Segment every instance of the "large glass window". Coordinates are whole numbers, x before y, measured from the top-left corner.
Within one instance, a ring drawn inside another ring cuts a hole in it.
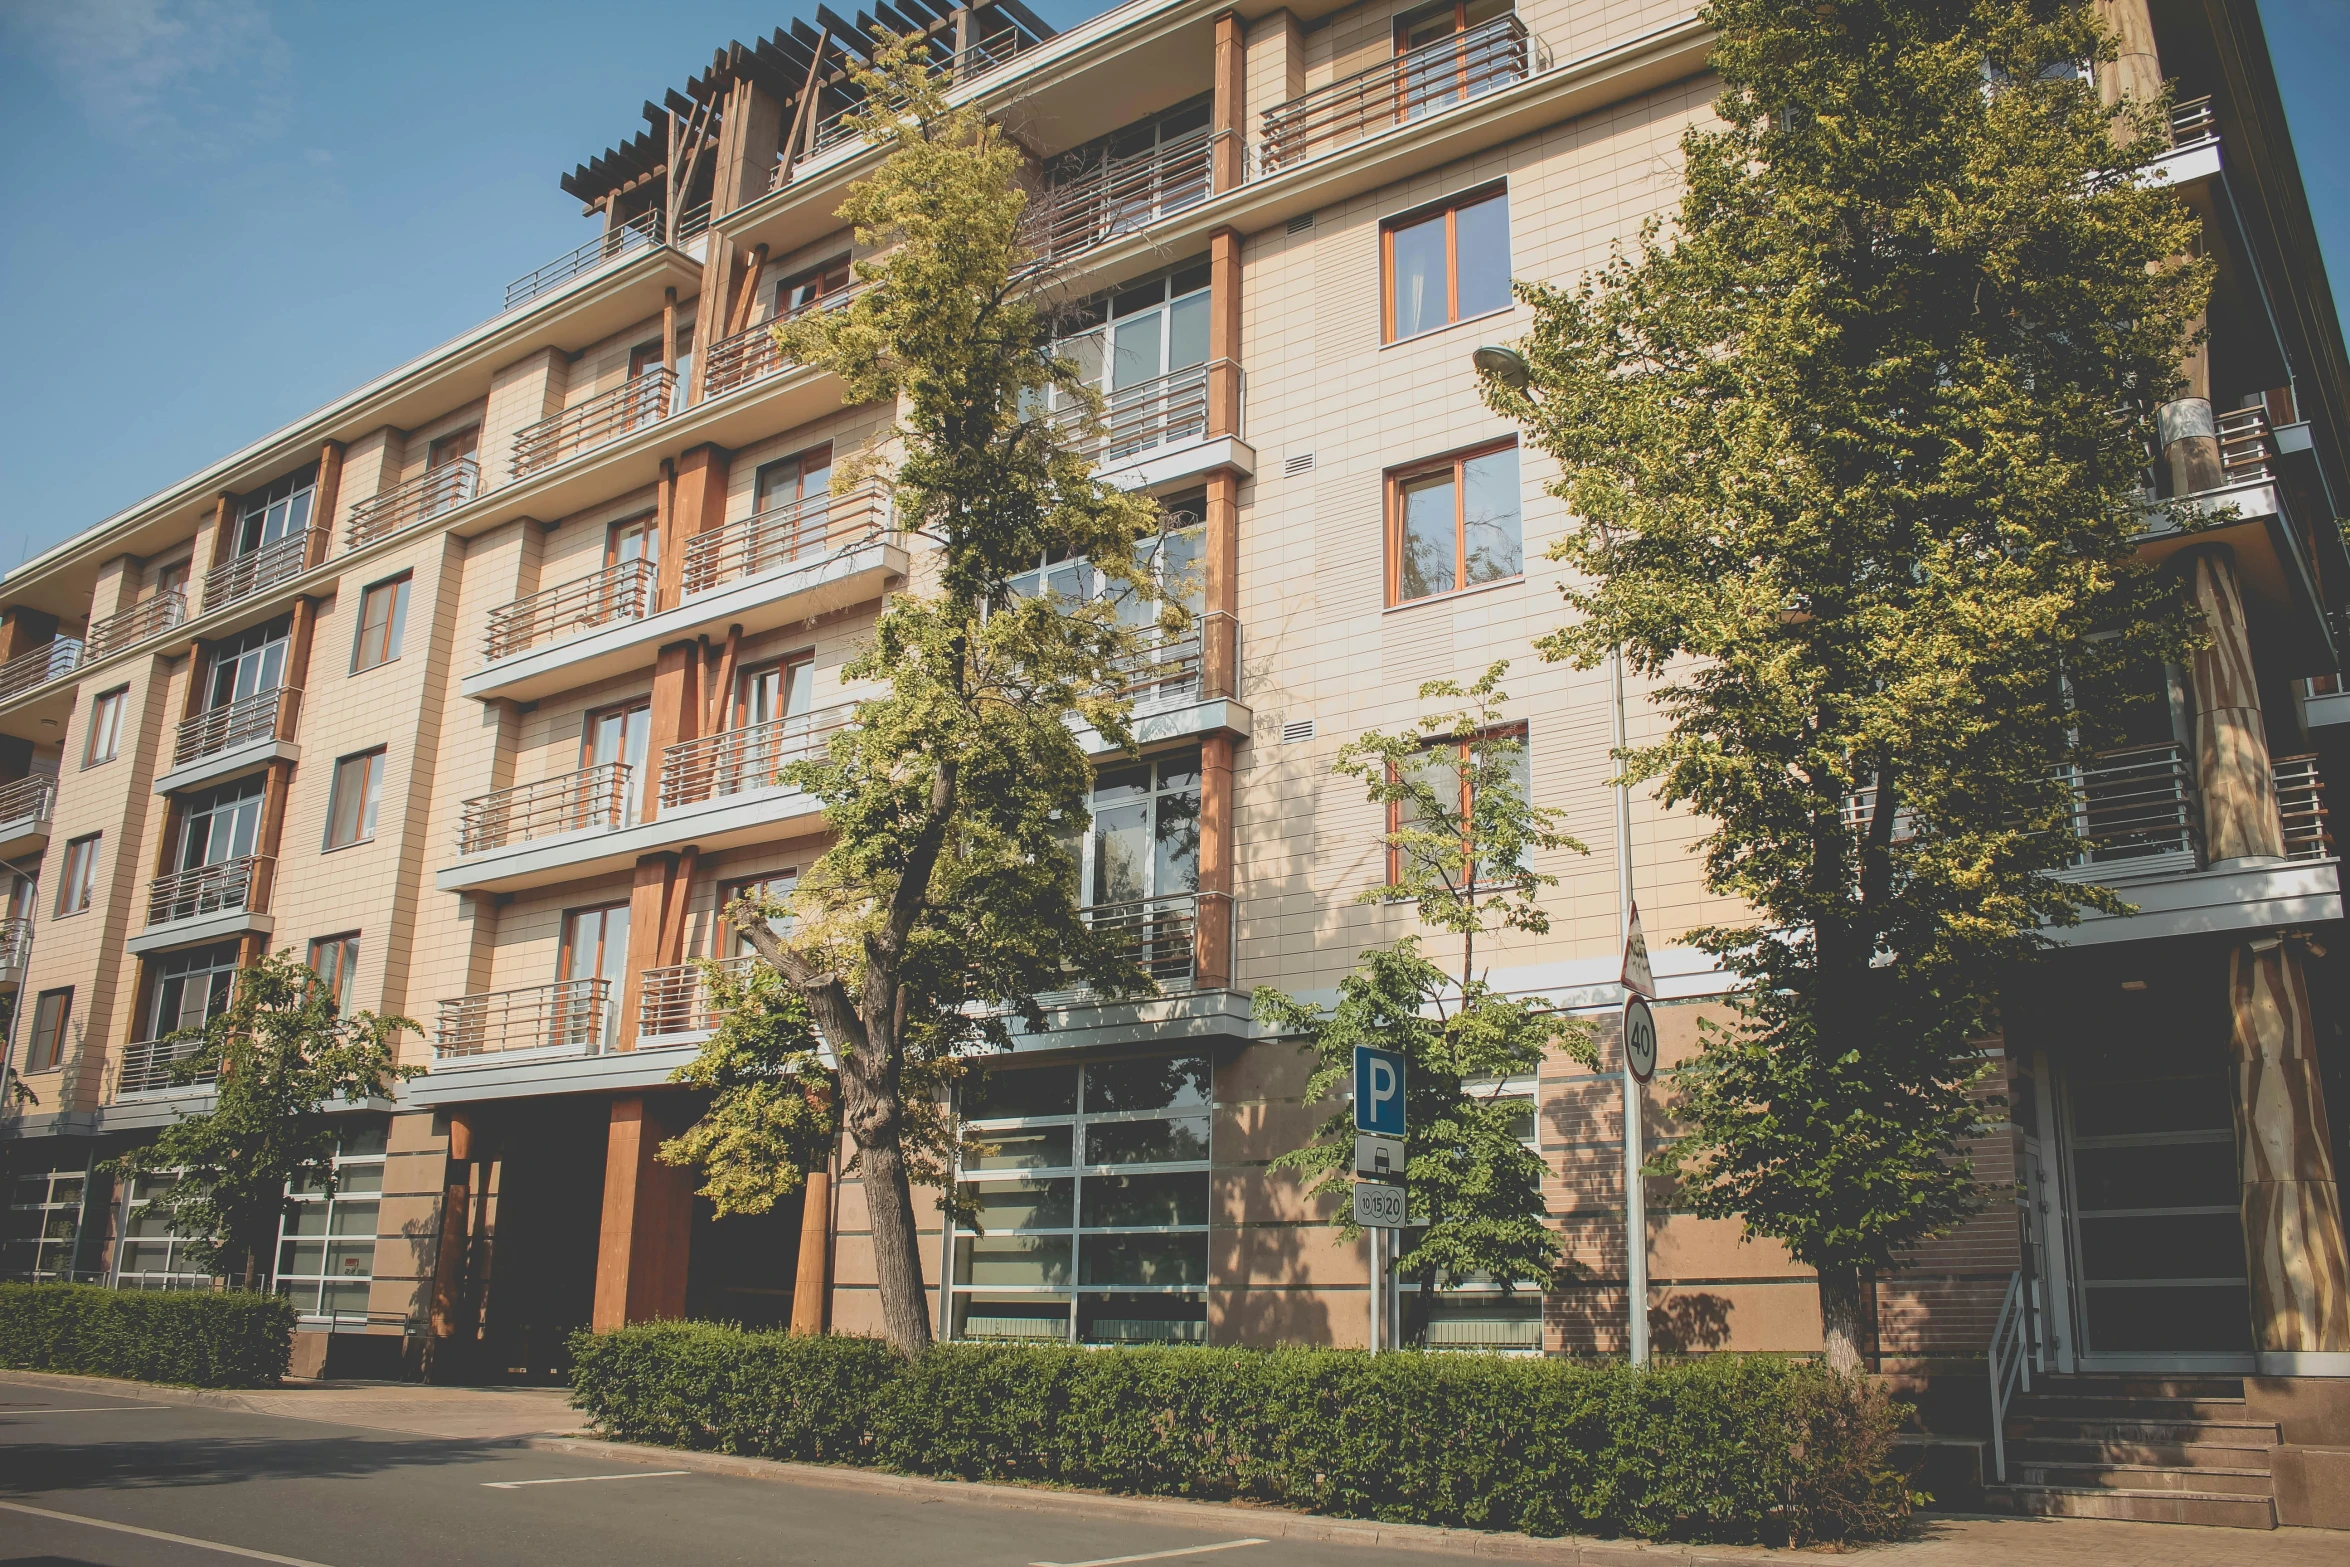
[[[608,982],[601,1014],[573,1013],[572,1008],[586,1005],[586,986],[577,986],[568,999],[553,1042],[610,1050],[617,1044],[620,1004],[626,976],[630,906],[623,901],[606,906],[568,911],[564,915],[561,947],[558,958],[558,980],[568,982],[602,979]]]
[[[343,1131],[335,1158],[335,1190],[330,1199],[314,1181],[289,1185],[289,1211],[282,1220],[275,1286],[303,1319],[361,1326],[367,1321],[387,1141],[386,1126],[375,1122]]]
[[[180,1031],[199,1029],[227,1009],[238,964],[238,944],[233,942],[161,955],[150,960],[148,999],[142,1040],[160,1040]]]
[[[1108,435],[1099,459],[1112,463],[1153,448],[1199,438],[1206,433],[1206,365],[1209,359],[1210,267],[1203,262],[1097,297],[1076,307],[1054,351],[1075,363],[1079,380],[1103,394]],[[1055,388],[1050,399],[1055,412],[1071,407],[1071,399]]]
[[[254,852],[265,785],[263,777],[256,776],[190,797],[182,819],[177,865],[181,871],[243,858]]]
[[[84,766],[93,766],[113,760],[118,754],[124,713],[127,705],[128,687],[120,687],[97,696],[93,703]]]
[[[217,710],[238,701],[278,689],[283,683],[290,632],[290,625],[282,620],[248,630],[214,645],[206,694],[206,710]]]
[[[1050,594],[1077,604],[1105,598],[1114,601],[1119,623],[1137,629],[1155,625],[1163,603],[1183,603],[1195,621],[1189,632],[1174,640],[1151,637],[1126,693],[1139,707],[1194,699],[1199,690],[1204,602],[1203,564],[1205,495],[1196,491],[1163,500],[1164,526],[1162,532],[1139,543],[1136,554],[1143,571],[1139,584],[1121,583],[1094,567],[1088,558],[1050,551],[1037,567],[1010,578],[1009,588],[1017,598]]]
[[[649,744],[650,720],[650,699],[640,700],[591,712],[584,719],[580,764],[582,770],[620,763],[630,768],[623,790],[623,826],[635,823],[639,812]],[[599,805],[596,820],[602,821]]]
[[[41,992],[36,1001],[26,1063],[27,1071],[41,1071],[54,1069],[61,1066],[69,1035],[73,988],[69,986]]]
[[[165,1218],[159,1213],[142,1213],[144,1207],[169,1195],[178,1178],[169,1174],[144,1174],[133,1178],[125,1187],[121,1239],[115,1258],[116,1287],[153,1290],[212,1288],[214,1277],[197,1266],[188,1255],[189,1239],[174,1234]]]
[[[1506,191],[1489,190],[1388,222],[1382,232],[1383,266],[1388,304],[1385,337],[1395,342],[1510,305],[1510,250]]]
[[[1389,520],[1389,604],[1401,604],[1523,574],[1518,452],[1514,444],[1441,459],[1390,475]]]
[[[1204,1343],[1209,1221],[1212,1073],[1205,1056],[1155,1056],[1075,1065],[994,1068],[977,1077],[963,1105],[983,1149],[963,1164],[961,1192],[973,1202],[979,1228],[955,1234],[952,1279],[954,1336],[968,1339],[1105,1343]]]
[[[0,1215],[0,1277],[37,1282],[70,1279],[77,1267],[83,1205],[87,1183],[86,1171],[77,1168],[29,1172],[18,1175],[10,1186],[6,1211]]]
[[[303,531],[308,527],[317,472],[315,463],[277,480],[258,493],[245,498],[239,512],[234,554],[248,554]]]

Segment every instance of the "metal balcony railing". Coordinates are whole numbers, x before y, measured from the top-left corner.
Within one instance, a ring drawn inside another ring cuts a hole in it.
[[[657,583],[657,568],[651,560],[626,560],[592,574],[493,609],[489,614],[484,663],[513,655],[568,634],[625,620],[640,619],[652,611]]]
[[[30,956],[34,927],[32,919],[23,917],[0,920],[0,983],[21,983]]]
[[[711,1031],[717,1024],[710,1009],[702,963],[688,963],[645,970],[640,977],[639,1039]],[[718,961],[712,966],[738,975],[759,962],[749,955]]]
[[[439,1002],[434,1050],[437,1059],[463,1058],[521,1050],[561,1050],[584,1055],[599,1054],[610,1037],[614,1004],[610,979],[588,978],[465,996]]]
[[[786,359],[773,337],[773,328],[783,321],[844,306],[856,296],[862,285],[854,284],[800,307],[713,342],[704,358],[701,395],[705,401],[787,368],[792,362]]]
[[[2167,743],[2103,753],[2091,764],[2071,771],[2075,800],[2073,826],[2082,846],[2073,861],[2075,867],[2104,866],[2156,859],[2182,858],[2191,866],[2198,852],[2198,810],[2190,759],[2179,744]]]
[[[1206,438],[1212,397],[1219,377],[1237,415],[1240,402],[1239,367],[1231,361],[1218,359],[1103,394],[1102,428],[1099,434],[1087,432],[1082,410],[1073,407],[1055,414],[1067,439],[1098,465],[1112,466],[1151,450]]]
[[[86,638],[88,656],[94,660],[134,645],[182,623],[188,617],[184,589],[174,588],[156,594],[114,615],[91,623]]]
[[[268,856],[250,855],[191,868],[156,878],[150,884],[147,925],[154,926],[241,910],[266,911],[275,858]]]
[[[174,766],[183,766],[248,743],[271,739],[286,741],[293,740],[301,696],[298,688],[280,688],[251,695],[184,721],[178,728],[174,751]]]
[[[1513,13],[1397,56],[1264,111],[1258,162],[1267,173],[1526,79],[1534,67],[1540,44]]]
[[[1193,980],[1197,971],[1197,934],[1200,904],[1206,894],[1186,892],[1133,901],[1091,906],[1079,911],[1089,927],[1115,936],[1130,957],[1160,984]]]
[[[821,754],[833,735],[853,722],[853,705],[844,705],[721,732],[666,747],[662,759],[660,804],[663,810],[773,786],[784,765]]]
[[[660,421],[670,413],[677,381],[672,367],[659,366],[632,377],[619,385],[515,432],[511,470],[515,478],[521,477]]]
[[[1021,240],[1041,260],[1055,260],[1074,256],[1203,201],[1210,194],[1213,134],[1204,127],[1130,158],[1102,157],[1085,169],[1064,172],[1036,194],[1022,216]]]
[[[414,480],[354,504],[346,526],[346,549],[355,548],[463,505],[475,498],[479,489],[479,465],[469,456],[433,467]]]
[[[635,769],[630,763],[606,763],[467,800],[462,805],[458,853],[462,856],[575,831],[614,829],[630,821]]]
[[[2274,759],[2272,766],[2279,806],[2280,824],[2285,855],[2293,860],[2333,858],[2328,806],[2316,755],[2299,755]]]
[[[0,664],[0,701],[7,700],[69,673],[78,666],[83,649],[82,641],[69,638],[59,638]]]
[[[294,533],[221,564],[209,572],[204,580],[203,607],[208,612],[275,587],[300,575],[306,569],[314,542],[322,555],[327,537],[326,530],[313,528]]]
[[[507,284],[503,309],[508,311],[595,269],[613,257],[658,243],[662,215],[656,210],[629,219],[562,256]]]
[[[1122,681],[1118,694],[1131,699],[1139,710],[1196,701],[1203,692],[1204,646],[1203,627],[1196,621],[1188,631],[1170,636],[1158,635],[1141,651],[1119,662],[1118,673]]]
[[[2174,150],[2190,148],[2219,140],[2219,135],[2212,97],[2205,96],[2174,105],[2170,117],[2170,136]]]
[[[2261,407],[2233,409],[2218,415],[2216,423],[2222,469],[2228,484],[2244,483],[2272,477],[2275,471],[2276,443],[2265,409]]]
[[[0,786],[0,824],[47,818],[55,797],[56,783],[54,778],[44,774],[34,774]]]
[[[1034,48],[1036,42],[1020,31],[1007,29],[982,41],[975,41],[953,59],[933,65],[932,76],[969,81],[1011,62],[1018,53]],[[847,121],[863,104],[850,104],[820,118],[807,145],[785,150],[771,175],[770,190],[781,189],[789,182],[795,164],[811,160],[856,137],[857,131]]]
[[[126,1044],[116,1081],[116,1098],[173,1089],[173,1069],[176,1064],[197,1052],[204,1042],[199,1035],[184,1038],[142,1041]],[[206,1071],[196,1076],[192,1082],[199,1084],[215,1081],[217,1073]]]
[[[889,522],[891,494],[887,485],[872,481],[843,494],[820,492],[732,522],[687,539],[683,570],[683,593],[690,598],[730,582],[798,562],[819,560],[836,550],[862,544],[880,536]]]

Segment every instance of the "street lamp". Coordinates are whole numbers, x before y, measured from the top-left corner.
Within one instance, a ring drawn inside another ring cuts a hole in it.
[[[1497,345],[1483,345],[1474,350],[1471,357],[1477,371],[1516,391],[1526,391],[1531,381],[1530,369],[1524,357],[1514,349]]]

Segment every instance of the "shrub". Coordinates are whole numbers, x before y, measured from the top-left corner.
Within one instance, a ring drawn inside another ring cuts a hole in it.
[[[1713,1542],[1882,1538],[1899,1532],[1915,1500],[1892,1464],[1893,1436],[1905,1412],[1873,1384],[1790,1359],[1727,1356],[1648,1367],[1467,1355],[1368,1355],[1330,1350],[1087,1349],[942,1344],[909,1361],[875,1340],[752,1332],[710,1324],[657,1324],[574,1338],[574,1401],[615,1437],[775,1458],[865,1463],[909,1473],[1271,1504],[1340,1516],[1552,1535],[1580,1531]]]
[[[280,1380],[290,1364],[295,1311],[288,1302],[273,1296],[242,1292],[131,1292],[73,1284],[0,1284],[0,1368],[108,1376],[213,1388],[264,1386]]]

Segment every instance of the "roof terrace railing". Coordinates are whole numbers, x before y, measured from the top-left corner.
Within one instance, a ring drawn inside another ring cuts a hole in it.
[[[877,479],[840,494],[821,492],[779,505],[694,536],[687,541],[683,570],[683,593],[690,598],[739,579],[795,563],[821,559],[835,550],[866,542],[884,533],[890,518],[890,487]]]
[[[511,469],[516,479],[659,422],[671,412],[677,379],[673,368],[657,366],[515,433]]]
[[[314,545],[322,556],[328,535],[324,529],[314,528],[287,535],[250,552],[236,556],[208,571],[203,584],[203,607],[206,613],[263,592],[301,575],[307,568]]]
[[[468,456],[434,466],[412,481],[354,504],[346,524],[345,549],[353,549],[470,502],[479,492],[479,465]]]
[[[485,663],[508,657],[570,634],[626,620],[639,619],[651,613],[657,585],[657,566],[642,558],[620,561],[605,569],[490,610],[485,641]]]
[[[1040,191],[1022,215],[1021,241],[1042,260],[1056,260],[1074,256],[1206,200],[1211,188],[1212,132],[1204,127],[1128,159],[1105,156],[1085,170],[1059,178]]]
[[[634,216],[562,256],[507,284],[503,309],[509,311],[594,270],[612,258],[659,243],[662,215],[656,210]]]
[[[91,623],[86,638],[88,656],[93,659],[109,655],[144,641],[182,623],[187,617],[185,589],[176,587],[156,593],[120,613]]]
[[[4,701],[45,684],[70,672],[79,665],[84,646],[80,640],[60,637],[0,664],[0,701]]]
[[[1539,44],[1513,12],[1411,50],[1262,112],[1261,170],[1270,173],[1385,130],[1525,80],[1535,65]]]

